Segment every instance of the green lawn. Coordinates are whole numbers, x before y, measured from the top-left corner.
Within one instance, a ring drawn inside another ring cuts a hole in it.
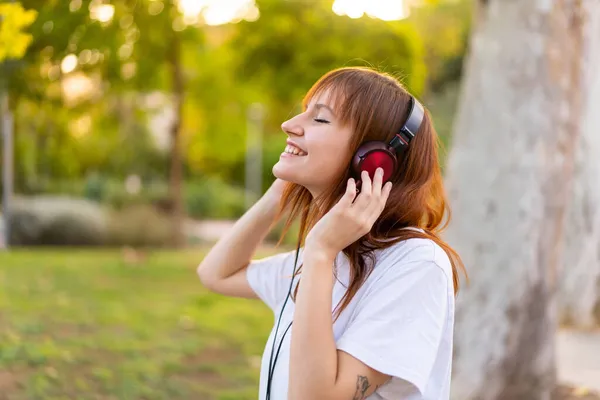
[[[269,309],[257,300],[232,299],[206,292],[196,277],[195,269],[203,255],[203,251],[167,252],[150,252],[143,261],[131,263],[121,251],[71,250],[19,250],[0,254],[0,399],[196,399],[233,400],[256,399],[259,373],[259,361],[273,318]]]

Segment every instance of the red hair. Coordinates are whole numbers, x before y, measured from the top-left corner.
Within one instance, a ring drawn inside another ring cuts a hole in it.
[[[433,125],[430,113],[426,110],[422,125],[405,152],[398,155],[398,168],[391,178],[393,186],[385,208],[370,232],[343,250],[350,261],[350,279],[347,291],[336,308],[338,315],[345,309],[374,267],[374,250],[387,248],[401,241],[413,238],[431,239],[445,251],[451,261],[455,295],[459,289],[459,270],[466,272],[459,255],[440,238],[440,234],[448,225],[451,213],[445,192],[438,157],[438,148],[441,144]],[[318,80],[308,92],[303,101],[304,109],[313,97],[328,91],[336,113],[342,124],[353,127],[354,135],[350,146],[351,152],[345,160],[349,168],[328,191],[316,198],[303,186],[288,182],[279,206],[278,217],[282,216],[285,210],[290,210],[279,244],[293,221],[300,216],[300,230],[297,244],[301,247],[307,234],[320,218],[335,205],[345,191],[347,181],[351,176],[350,164],[352,156],[363,142],[370,140],[390,141],[396,132],[402,127],[408,116],[410,95],[400,82],[391,75],[363,67],[347,67],[331,71]],[[425,233],[413,230],[405,227],[417,227],[423,229]]]

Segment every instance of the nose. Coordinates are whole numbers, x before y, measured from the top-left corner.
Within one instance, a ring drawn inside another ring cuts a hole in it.
[[[303,135],[303,129],[297,117],[294,117],[282,123],[281,127],[284,132],[288,134],[292,134],[298,136]]]

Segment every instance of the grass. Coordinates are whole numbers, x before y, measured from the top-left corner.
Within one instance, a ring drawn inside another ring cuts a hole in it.
[[[142,255],[116,251],[54,250],[0,252],[0,400],[117,399],[255,400],[257,395],[260,357],[274,316],[260,301],[227,298],[207,292],[196,279],[195,268],[204,255],[203,251],[157,252]],[[597,394],[563,386],[557,389],[554,400],[600,400]]]
[[[21,250],[0,254],[0,399],[184,399],[235,400],[256,399],[260,359],[273,319],[271,311],[257,300],[233,299],[210,293],[196,280],[195,267],[203,256],[203,251],[167,252],[153,252],[138,260],[119,251],[63,250]]]

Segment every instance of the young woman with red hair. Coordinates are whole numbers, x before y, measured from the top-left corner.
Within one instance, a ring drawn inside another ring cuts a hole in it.
[[[281,125],[288,137],[287,146],[272,171],[277,179],[265,194],[210,251],[197,269],[205,287],[224,295],[261,299],[274,311],[275,323],[263,354],[259,399],[290,400],[426,399],[431,400],[448,400],[451,376],[454,311],[454,298],[459,286],[458,273],[463,267],[459,256],[438,236],[450,219],[437,153],[439,141],[429,114],[393,76],[366,68],[349,67],[328,72],[310,90],[303,101],[303,112]],[[300,233],[296,250],[257,260],[251,258],[267,233],[288,210],[287,226],[300,217]]]

